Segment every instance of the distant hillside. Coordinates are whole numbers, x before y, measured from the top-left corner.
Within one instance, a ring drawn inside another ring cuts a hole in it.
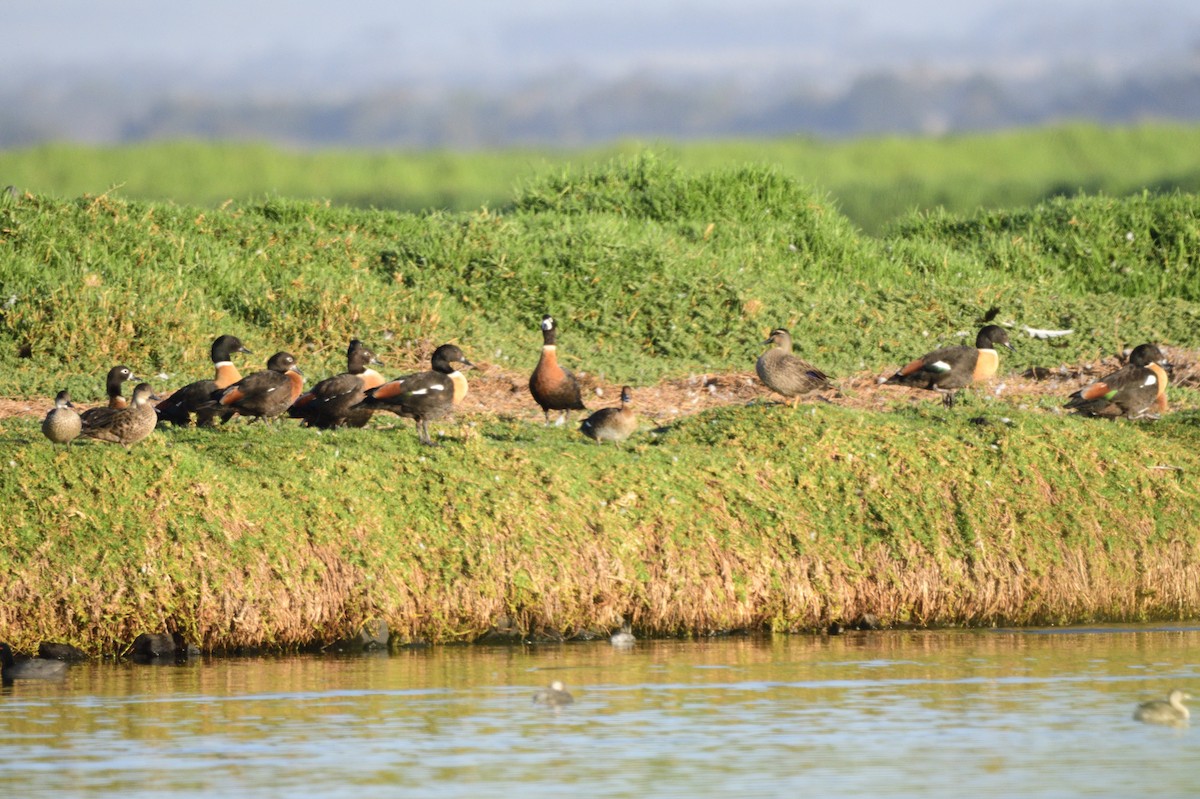
[[[929,134],[988,131],[1073,119],[1128,125],[1147,120],[1200,121],[1200,67],[1188,61],[1111,78],[1095,71],[1053,72],[1030,80],[981,71],[964,75],[920,69],[869,73],[838,90],[819,90],[800,80],[755,87],[734,81],[668,79],[647,73],[606,80],[537,81],[512,87],[422,91],[399,84],[351,93],[247,95],[150,87],[132,91],[122,83],[91,80],[51,92],[34,88],[0,89],[0,148],[20,147],[48,140],[112,143],[183,138],[230,141],[263,141],[302,147],[442,148],[469,149],[516,146],[583,146],[631,137],[676,139],[803,134],[837,138],[886,134]]]

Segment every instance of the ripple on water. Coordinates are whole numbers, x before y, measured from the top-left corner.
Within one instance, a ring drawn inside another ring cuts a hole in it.
[[[1188,796],[1194,785],[1194,731],[1152,728],[1131,720],[1136,702],[1164,695],[1171,686],[1200,685],[1195,658],[1200,631],[1110,628],[1095,631],[888,633],[832,638],[802,636],[693,643],[640,641],[635,650],[615,654],[607,642],[532,648],[448,648],[382,658],[317,657],[211,661],[175,670],[94,663],[74,668],[64,686],[14,687],[0,695],[0,796],[274,796],[293,792],[330,797],[397,794],[438,797],[561,797],[565,792],[611,796],[770,796],[785,794],[860,796],[1137,796],[1150,773],[1168,795]],[[548,708],[531,702],[532,691],[558,679],[577,700],[570,707]]]

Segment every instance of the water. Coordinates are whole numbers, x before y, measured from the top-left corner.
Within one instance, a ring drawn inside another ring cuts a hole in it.
[[[1200,628],[1127,628],[1096,630],[884,632],[830,638],[802,636],[693,642],[640,642],[632,651],[616,650],[606,642],[529,647],[443,647],[394,655],[211,659],[183,666],[88,664],[73,667],[65,684],[18,683],[0,693],[0,797],[142,797],[455,797],[834,796],[962,797],[1195,796],[1200,792],[1200,730],[1148,726],[1131,720],[1137,701],[1163,697],[1175,685],[1200,695]],[[564,681],[577,702],[560,710],[532,704],[532,693],[553,680]]]

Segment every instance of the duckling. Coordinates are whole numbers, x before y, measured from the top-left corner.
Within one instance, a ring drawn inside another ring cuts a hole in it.
[[[361,405],[368,409],[390,411],[400,416],[415,419],[421,444],[435,445],[428,432],[427,421],[439,419],[451,413],[467,392],[467,380],[452,364],[457,363],[469,368],[473,365],[456,345],[444,344],[435,350],[431,359],[432,370],[401,377],[367,391]]]
[[[49,411],[43,420],[41,428],[46,438],[55,443],[69,444],[81,433],[82,423],[80,416],[75,410],[67,390],[62,390],[56,396],[55,407]]]
[[[0,642],[0,681],[8,685],[16,680],[54,680],[63,678],[67,669],[67,663],[57,660],[29,659],[16,661],[9,643]]]
[[[953,406],[957,390],[976,382],[991,378],[997,373],[999,360],[995,345],[1001,345],[1013,351],[1006,330],[996,325],[988,325],[979,330],[974,347],[963,345],[940,348],[910,362],[884,382],[937,391],[943,395],[943,404],[948,408]]]
[[[1133,719],[1147,723],[1162,724],[1172,726],[1183,726],[1189,724],[1190,714],[1189,710],[1183,703],[1183,699],[1192,699],[1191,695],[1179,689],[1173,689],[1166,700],[1153,700],[1139,704],[1134,713]]]
[[[773,329],[763,344],[774,345],[759,357],[756,363],[756,371],[760,379],[767,387],[788,399],[794,407],[801,395],[830,386],[829,379],[825,374],[808,363],[792,354],[793,341],[788,330],[781,328]]]
[[[620,629],[610,636],[610,644],[615,647],[620,648],[626,648],[634,646],[636,642],[636,638],[632,632],[632,627],[629,621],[623,619]]]
[[[146,383],[138,383],[132,394],[132,403],[128,408],[114,409],[109,408],[95,409],[96,413],[84,416],[82,420],[82,436],[96,440],[121,444],[127,448],[147,437],[157,426],[157,416],[150,402],[158,399],[150,385]]]
[[[340,427],[363,427],[368,423],[373,413],[371,408],[362,407],[361,403],[365,396],[365,391],[382,385],[385,381],[380,373],[371,368],[369,364],[383,364],[359,339],[352,339],[347,350],[347,372],[320,381],[309,391],[299,397],[287,411],[290,417],[303,419],[306,426],[328,429]]]
[[[545,424],[549,424],[550,410],[563,411],[563,422],[569,421],[570,410],[588,410],[582,402],[580,387],[574,375],[558,364],[556,342],[556,323],[550,315],[545,315],[542,320],[543,344],[541,355],[529,382],[530,393],[545,413]]]
[[[233,353],[252,354],[237,337],[230,335],[221,335],[212,342],[209,355],[215,370],[214,379],[197,381],[184,386],[174,392],[155,407],[161,421],[181,426],[190,425],[194,413],[197,427],[210,427],[218,420],[225,422],[233,415],[232,411],[217,408],[209,401],[214,392],[225,389],[243,378],[232,360]]]
[[[544,704],[550,706],[561,706],[573,703],[574,699],[572,695],[566,690],[564,684],[560,681],[553,681],[547,688],[536,691],[533,696],[532,701],[537,704]]]
[[[597,411],[581,422],[580,428],[581,432],[599,443],[609,441],[619,444],[626,440],[637,428],[637,417],[630,405],[632,399],[631,388],[625,385],[621,391],[621,406],[606,408]]]
[[[1167,409],[1166,391],[1168,377],[1164,367],[1170,366],[1160,349],[1155,344],[1147,343],[1134,348],[1126,365],[1073,393],[1064,406],[1086,416],[1112,419],[1123,416],[1133,419],[1151,415],[1152,408],[1160,414]]]
[[[123,382],[137,379],[133,372],[128,366],[118,365],[110,369],[106,377],[106,391],[108,399],[106,405],[88,409],[81,414],[81,418],[85,426],[89,416],[107,410],[114,410],[126,408],[129,404],[122,395]]]
[[[300,396],[305,378],[297,367],[295,358],[290,353],[281,351],[271,356],[267,363],[267,369],[253,373],[215,394],[218,404],[238,414],[268,421],[280,415]]]

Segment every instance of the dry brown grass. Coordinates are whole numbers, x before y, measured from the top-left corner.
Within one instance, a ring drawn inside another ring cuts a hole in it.
[[[65,452],[50,453],[38,468],[44,498],[21,509],[34,543],[6,578],[6,602],[0,605],[0,632],[27,646],[40,637],[68,638],[96,652],[120,651],[139,631],[176,630],[211,651],[260,646],[294,648],[339,639],[373,618],[383,618],[400,640],[463,641],[497,631],[552,638],[607,632],[628,616],[642,635],[702,635],[737,629],[810,630],[871,615],[891,624],[978,625],[1176,618],[1200,609],[1200,552],[1189,537],[1164,540],[1148,507],[1165,498],[1172,513],[1190,506],[1188,476],[1170,469],[1126,471],[1131,500],[1106,506],[1105,517],[1080,504],[1078,487],[1118,469],[1093,448],[1088,426],[1062,426],[1071,441],[1047,442],[1039,460],[993,476],[1007,481],[1010,494],[972,491],[953,459],[933,450],[914,460],[886,438],[902,429],[895,414],[873,414],[868,430],[850,413],[818,435],[795,414],[749,408],[729,418],[770,418],[789,438],[804,437],[808,468],[799,472],[769,457],[717,461],[738,473],[729,481],[710,463],[689,500],[707,515],[702,525],[648,495],[658,484],[596,472],[585,507],[565,478],[593,458],[593,447],[565,448],[548,464],[525,452],[486,445],[469,436],[470,417],[487,413],[537,424],[541,416],[528,397],[525,376],[482,364],[455,430],[477,469],[512,470],[535,482],[516,492],[436,505],[431,515],[411,517],[401,531],[368,501],[349,525],[336,514],[275,528],[246,514],[254,506],[229,502],[220,469],[180,484],[174,471],[186,462],[148,444],[160,461],[136,493],[146,534],[129,549],[89,549],[78,524],[99,524],[107,509],[88,502],[88,489],[109,479]],[[743,405],[770,396],[749,373],[693,376],[635,390],[640,414],[658,425],[725,405]],[[1010,376],[993,386],[1010,402],[1048,405],[1115,362],[1076,366],[1043,380]],[[832,403],[874,413],[906,403],[939,403],[931,394],[878,385],[876,375],[845,378]],[[293,456],[306,467],[328,454],[307,431],[294,431]],[[214,519],[212,527],[172,531],[172,508],[178,503]],[[1066,502],[1073,521],[1054,534],[1037,529],[1045,519]],[[1196,382],[1194,353],[1175,353],[1177,382]],[[870,502],[894,516],[862,536],[845,525],[875,524],[866,512]],[[618,387],[588,383],[594,408],[615,402]],[[903,493],[926,482],[927,474],[950,475],[916,503]],[[883,473],[860,458],[866,439],[893,468]],[[8,401],[8,414],[39,415],[37,403]],[[248,449],[231,447],[232,466],[253,467]],[[760,509],[780,501],[788,514],[765,521]],[[75,487],[68,491],[57,482],[73,463]],[[780,483],[791,483],[804,498],[785,497]],[[1115,530],[1123,537],[1118,546],[1104,544]],[[112,491],[114,508],[131,498]],[[829,513],[843,513],[831,535]],[[254,432],[231,429],[221,440]],[[83,561],[98,550],[101,564]]]

